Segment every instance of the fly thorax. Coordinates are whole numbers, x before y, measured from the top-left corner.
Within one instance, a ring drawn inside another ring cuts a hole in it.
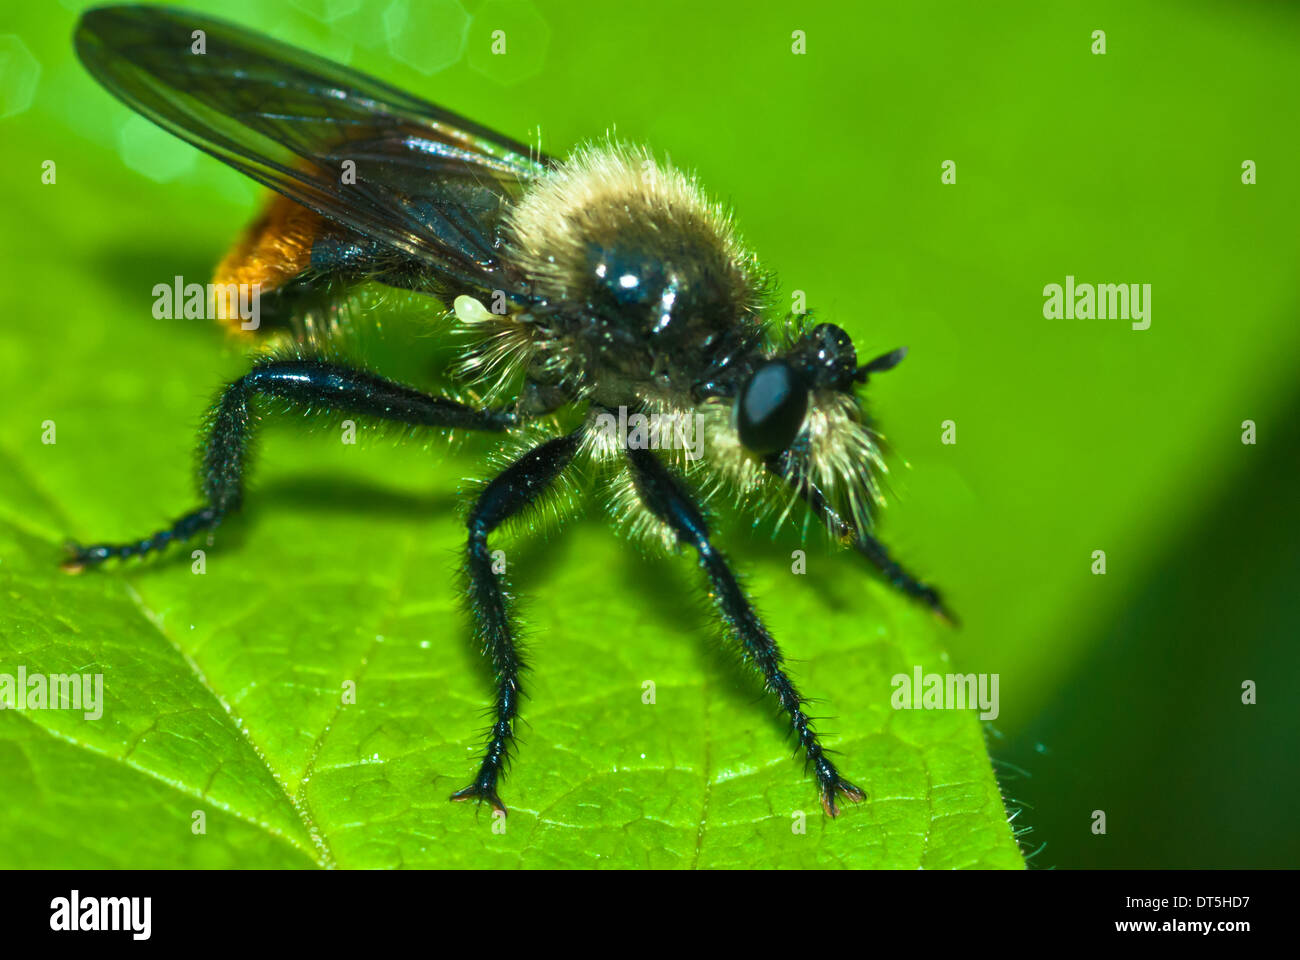
[[[648,153],[617,144],[582,149],[568,162],[549,171],[513,208],[508,224],[512,260],[552,309],[547,321],[557,335],[567,338],[589,378],[612,377],[632,383],[654,377],[685,379],[737,325],[757,322],[760,280],[754,259],[743,250],[724,211],[706,198],[693,180],[670,166],[657,164]]]

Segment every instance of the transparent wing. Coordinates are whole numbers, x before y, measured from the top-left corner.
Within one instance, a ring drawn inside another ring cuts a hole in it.
[[[90,10],[82,17],[74,38],[82,64],[115,96],[158,125],[271,188],[355,232],[469,287],[505,290],[512,298],[527,299],[527,288],[498,254],[498,227],[509,206],[552,161],[520,143],[356,71],[231,24],[187,12],[155,7],[122,6]],[[355,182],[347,182],[345,161],[353,161]],[[195,31],[202,31],[202,52],[197,52]]]

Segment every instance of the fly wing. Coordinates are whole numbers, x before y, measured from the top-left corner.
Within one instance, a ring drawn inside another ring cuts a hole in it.
[[[529,182],[543,173],[551,161],[522,144],[363,74],[235,25],[188,12],[156,7],[124,6],[93,9],[84,14],[75,33],[76,50],[85,67],[113,94],[152,122],[306,207],[461,287],[504,291],[513,301],[529,300],[527,285],[500,256],[498,228],[505,213]]]

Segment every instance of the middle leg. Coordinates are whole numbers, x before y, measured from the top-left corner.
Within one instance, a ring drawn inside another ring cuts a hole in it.
[[[525,454],[489,483],[480,495],[470,515],[467,554],[468,598],[475,624],[476,638],[492,665],[497,690],[487,747],[473,782],[450,797],[453,801],[475,800],[488,802],[495,810],[506,813],[495,787],[514,745],[514,723],[521,694],[520,677],[524,665],[514,640],[515,630],[507,604],[508,597],[492,567],[492,559],[487,542],[488,535],[502,523],[538,499],[569,463],[580,445],[580,430],[544,443]]]

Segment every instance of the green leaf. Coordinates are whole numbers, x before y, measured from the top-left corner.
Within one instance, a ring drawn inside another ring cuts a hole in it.
[[[868,790],[869,800],[828,822],[771,702],[716,636],[689,557],[644,558],[609,531],[600,509],[555,533],[499,539],[525,610],[530,661],[520,756],[502,791],[511,814],[501,835],[488,811],[446,802],[471,777],[490,694],[488,672],[471,645],[457,590],[465,478],[483,473],[491,442],[343,445],[334,427],[304,431],[301,417],[267,417],[249,509],[208,544],[200,541],[156,561],[67,576],[57,569],[62,538],[119,540],[144,534],[193,505],[189,452],[206,393],[245,362],[206,323],[140,320],[147,268],[107,299],[136,307],[72,313],[65,338],[53,344],[39,325],[9,327],[9,345],[43,371],[14,402],[0,443],[0,674],[103,673],[105,705],[98,720],[67,710],[0,711],[0,769],[6,771],[0,842],[4,866],[772,866],[947,867],[1020,865],[977,721],[970,713],[892,710],[890,678],[915,667],[946,673],[940,626],[926,613],[876,581],[856,558],[808,544],[808,574],[791,572],[792,536],[773,543],[725,525],[721,536],[790,657],[802,691],[826,702],[823,726],[846,775]],[[373,351],[399,366],[411,331],[389,310],[389,334]],[[33,257],[27,269],[53,277],[56,267]],[[204,572],[196,574],[190,550],[204,549]]]
[[[0,713],[0,755],[7,780],[0,839],[7,866],[448,866],[1011,866],[1019,862],[975,720],[967,713],[891,710],[889,676],[943,665],[925,618],[873,583],[865,589],[837,570],[848,558],[812,556],[809,576],[798,579],[761,551],[752,585],[767,604],[808,692],[833,698],[838,719],[827,723],[846,772],[869,791],[870,800],[826,822],[813,789],[783,743],[781,725],[729,657],[713,650],[704,616],[691,603],[690,564],[632,558],[596,524],[583,525],[539,548],[518,548],[534,634],[523,750],[503,793],[511,811],[505,835],[493,834],[491,816],[445,800],[470,774],[488,688],[459,615],[449,547],[459,538],[445,503],[377,481],[360,502],[319,510],[289,502],[305,482],[268,480],[256,517],[238,539],[209,549],[207,574],[195,575],[187,558],[149,568],[68,578],[54,570],[60,511],[36,485],[6,490],[6,503],[27,502],[26,519],[10,511],[0,528],[1,584],[7,598],[0,671],[104,673],[104,718],[53,710]],[[190,833],[193,811],[206,812],[206,835]],[[342,705],[344,681],[356,681],[356,705]],[[794,832],[797,811],[806,812],[807,835]],[[654,681],[654,704],[642,703],[646,680]]]
[[[501,791],[511,815],[502,834],[487,811],[446,801],[473,773],[490,692],[487,669],[471,646],[457,588],[465,478],[482,475],[491,445],[474,439],[449,452],[441,444],[341,443],[328,429],[303,432],[293,416],[266,423],[249,508],[209,545],[200,541],[159,561],[68,577],[57,570],[63,538],[114,541],[144,535],[195,504],[191,468],[196,426],[215,388],[245,364],[210,323],[151,319],[151,288],[177,274],[201,281],[250,208],[240,179],[205,159],[174,184],[153,184],[121,166],[112,132],[126,117],[67,62],[67,22],[28,39],[75,96],[37,101],[43,114],[5,120],[12,169],[31,171],[52,154],[60,163],[57,187],[28,176],[10,192],[0,254],[23,278],[5,286],[0,343],[0,674],[103,674],[105,709],[97,720],[69,710],[0,710],[0,867],[828,866],[913,868],[1022,867],[976,717],[969,712],[892,710],[890,678],[915,668],[948,673],[946,628],[874,579],[861,562],[810,541],[806,576],[790,572],[793,536],[767,542],[733,523],[721,539],[789,657],[802,692],[820,700],[821,726],[845,774],[868,791],[868,800],[827,821],[774,708],[731,651],[720,648],[690,557],[643,558],[610,532],[599,509],[555,534],[501,541],[526,613],[529,660],[519,758]],[[381,369],[430,384],[429,342],[388,316]],[[192,572],[192,548],[205,549],[206,573]],[[56,443],[42,443],[45,422],[53,421]]]

